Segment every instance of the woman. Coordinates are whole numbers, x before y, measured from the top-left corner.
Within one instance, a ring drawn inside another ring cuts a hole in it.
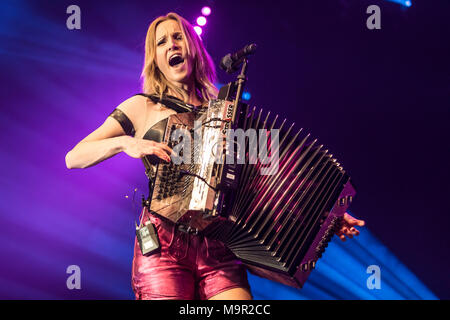
[[[135,241],[132,275],[132,286],[137,299],[252,299],[245,269],[221,243],[196,235],[183,232],[173,224],[162,220],[144,211],[144,223],[148,218],[156,227],[161,246],[160,252],[144,257]],[[204,105],[217,94],[217,90],[213,84],[215,76],[215,68],[201,41],[190,24],[186,20],[174,13],[170,13],[153,21],[148,29],[145,46],[145,61],[142,75],[144,82],[144,92],[162,97],[170,96],[183,102],[195,106]],[[123,102],[117,108],[116,116],[108,117],[103,124],[74,147],[66,156],[66,164],[68,168],[87,168],[111,157],[120,152],[124,152],[134,158],[140,158],[146,155],[154,155],[165,161],[170,161],[171,149],[165,144],[142,139],[148,129],[161,120],[177,112],[144,96],[136,95]],[[346,215],[346,223],[338,235],[344,240],[346,235],[350,237],[358,233],[354,226],[363,223]],[[134,132],[134,137],[127,135]],[[128,126],[123,123],[128,121]]]

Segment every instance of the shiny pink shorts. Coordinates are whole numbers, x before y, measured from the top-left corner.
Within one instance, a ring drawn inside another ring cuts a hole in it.
[[[149,216],[151,222],[155,225],[162,250],[148,256],[143,256],[136,240],[135,243],[132,270],[132,287],[137,300],[158,299],[174,299],[181,300],[208,299],[224,291],[234,288],[244,288],[250,292],[247,276],[246,269],[220,241],[208,239],[200,235],[188,234],[178,230],[174,223],[167,222],[149,214],[145,214],[143,222],[147,221]]]

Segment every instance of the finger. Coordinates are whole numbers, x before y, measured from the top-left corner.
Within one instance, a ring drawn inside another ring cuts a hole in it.
[[[345,223],[346,223],[352,226],[356,225],[360,226],[364,226],[365,222],[363,220],[359,220],[353,217],[347,213],[344,214],[344,219]]]
[[[166,154],[172,155],[173,153],[173,149],[172,149],[167,145],[163,143],[158,143],[157,146],[158,147],[162,149],[166,152],[168,153]]]
[[[338,237],[342,240],[341,241],[345,242],[346,241],[346,237],[343,235],[342,235]]]
[[[154,148],[153,153],[155,155],[162,160],[168,162],[172,161],[171,160],[170,156],[165,152],[165,150],[157,148]]]
[[[343,230],[343,232],[347,237],[352,238],[353,236],[353,235],[349,228],[345,227],[341,230]]]
[[[353,234],[347,229],[345,233],[345,235],[349,238],[353,238]]]
[[[174,149],[171,148],[167,145],[163,143],[160,143],[154,147],[158,148],[161,152],[162,152],[169,156],[174,156],[178,155],[172,150]]]
[[[359,235],[360,231],[353,227],[351,227],[350,230],[351,233],[356,236]]]
[[[358,220],[346,213],[345,212],[344,219],[345,223],[350,224],[348,225],[353,225],[357,224]]]

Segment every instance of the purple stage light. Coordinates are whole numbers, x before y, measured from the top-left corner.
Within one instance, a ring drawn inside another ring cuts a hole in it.
[[[204,16],[207,16],[211,14],[211,10],[210,7],[206,6],[204,7],[203,7],[201,11]]]
[[[198,17],[196,21],[199,26],[203,26],[205,25],[207,21],[205,17],[201,16],[199,17]]]
[[[198,26],[194,26],[194,29],[199,36],[202,34],[202,28]]]

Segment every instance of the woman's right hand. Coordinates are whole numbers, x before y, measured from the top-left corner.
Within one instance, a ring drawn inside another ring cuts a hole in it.
[[[136,158],[141,158],[147,155],[154,155],[163,160],[169,162],[171,161],[170,155],[173,153],[172,149],[165,144],[149,140],[136,138],[130,136],[125,144],[123,152],[124,152],[131,157]]]

